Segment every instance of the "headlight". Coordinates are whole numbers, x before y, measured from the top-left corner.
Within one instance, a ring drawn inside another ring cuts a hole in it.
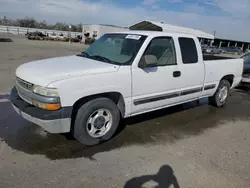
[[[57,98],[59,97],[59,93],[57,89],[53,88],[47,88],[39,86],[34,86],[33,89],[33,93],[38,94],[42,96],[47,99],[52,98]],[[50,110],[59,110],[61,107],[61,105],[59,101],[58,101],[54,103],[43,101],[38,100],[40,99],[33,99],[32,102],[33,105],[43,109]]]
[[[54,97],[59,97],[59,93],[57,89],[53,88],[47,88],[39,86],[34,86],[33,91],[35,93],[43,96]]]

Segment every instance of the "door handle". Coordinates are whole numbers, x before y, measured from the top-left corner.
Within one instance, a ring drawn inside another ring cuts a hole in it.
[[[181,76],[181,72],[179,71],[174,71],[173,73],[173,77],[180,77]]]

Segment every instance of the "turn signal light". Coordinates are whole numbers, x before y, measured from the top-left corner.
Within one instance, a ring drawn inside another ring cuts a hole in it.
[[[43,103],[36,101],[33,100],[32,103],[33,105],[38,107],[42,109],[53,111],[58,110],[62,107],[61,106],[60,104],[51,104]]]
[[[46,104],[46,109],[49,110],[53,111],[54,110],[58,110],[62,107],[61,106],[60,104]]]

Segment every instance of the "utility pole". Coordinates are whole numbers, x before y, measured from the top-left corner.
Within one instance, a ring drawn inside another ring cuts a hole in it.
[[[215,29],[213,33],[214,37],[215,39],[216,34],[216,30]]]
[[[69,26],[69,44],[71,44],[71,30],[72,26],[70,24]]]

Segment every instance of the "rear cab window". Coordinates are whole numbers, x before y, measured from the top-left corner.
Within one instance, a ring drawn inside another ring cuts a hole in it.
[[[250,64],[250,53],[246,54],[244,57],[243,55],[244,64]]]
[[[198,61],[198,54],[196,46],[194,39],[190,38],[189,38],[182,37],[178,38],[179,43],[182,57],[183,64],[190,64],[197,63]]]

